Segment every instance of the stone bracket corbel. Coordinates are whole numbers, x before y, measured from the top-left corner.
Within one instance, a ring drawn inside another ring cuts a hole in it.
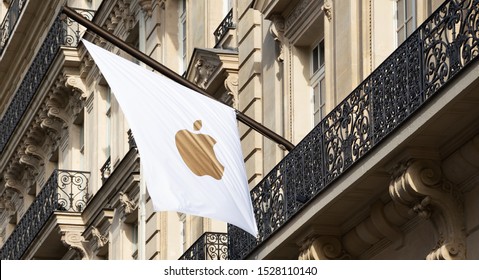
[[[322,260],[345,259],[350,259],[350,256],[343,249],[342,244],[339,238],[335,236],[323,235],[317,236],[316,234],[305,239],[301,246],[300,253],[298,259],[301,260]]]
[[[331,21],[332,19],[332,4],[331,0],[325,0],[324,3],[324,4],[321,8],[325,15],[328,20]]]
[[[123,208],[125,215],[127,215],[131,213],[135,210],[136,210],[137,206],[133,201],[131,201],[127,194],[121,191],[119,193],[119,201],[121,204]]]
[[[284,39],[285,21],[283,17],[279,15],[273,15],[271,18],[272,23],[269,30],[274,40],[277,44],[278,48],[278,52],[276,60],[279,62],[283,62],[284,60],[284,51],[283,49]]]
[[[461,194],[455,189],[453,185],[444,178],[440,166],[437,162],[430,160],[410,160],[400,168],[393,178],[389,188],[390,195],[393,200],[409,207],[410,211],[425,219],[431,219],[437,231],[439,238],[436,246],[427,257],[427,259],[465,259],[466,255],[465,236],[465,227],[463,211],[463,203]]]
[[[61,231],[61,240],[64,245],[65,246],[78,252],[82,260],[89,260],[87,252],[84,247],[83,243],[85,242],[84,238],[81,234],[81,232],[73,231]]]

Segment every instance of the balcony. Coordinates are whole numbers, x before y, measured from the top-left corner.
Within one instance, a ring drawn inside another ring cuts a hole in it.
[[[102,185],[108,179],[110,175],[112,170],[111,169],[111,157],[108,157],[108,158],[104,164],[100,169]]]
[[[21,259],[38,234],[44,227],[54,212],[60,212],[81,213],[85,208],[88,202],[90,195],[88,188],[89,176],[89,172],[85,172],[62,170],[55,170],[37,196],[18,223],[13,231],[0,250],[0,259],[5,260],[9,259],[16,260]]]
[[[396,133],[398,128],[426,104],[430,103],[461,71],[476,61],[479,54],[479,40],[476,26],[479,7],[477,1],[447,1],[435,12],[389,57],[344,100],[315,127],[251,192],[254,211],[259,230],[259,236],[255,238],[233,225],[228,225],[228,255],[230,259],[244,259],[290,221],[334,182],[364,158],[374,148],[380,145],[390,135]]]
[[[13,30],[14,30],[26,4],[26,0],[13,0],[10,4],[9,8],[0,26],[0,57],[2,56],[4,48],[8,42]]]
[[[230,10],[229,12],[214,32],[215,40],[215,47],[218,47],[222,41],[223,41],[227,34],[229,30],[235,28],[235,25],[233,21],[233,10]]]
[[[0,130],[2,133],[0,136],[0,151],[3,152],[9,140],[24,114],[26,110],[41,84],[57,54],[61,47],[76,47],[84,30],[79,24],[68,19],[64,21],[58,17],[53,24],[33,61],[24,77],[3,117],[0,121]],[[87,10],[76,10],[87,18],[92,19],[95,11]]]
[[[227,245],[228,241],[228,237],[226,233],[205,232],[178,260],[224,260],[228,259],[228,249]]]

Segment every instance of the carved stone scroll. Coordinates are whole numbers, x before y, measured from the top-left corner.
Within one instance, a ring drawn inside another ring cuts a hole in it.
[[[425,219],[431,219],[437,231],[438,238],[437,245],[428,255],[426,259],[465,259],[466,254],[465,237],[465,226],[463,212],[463,204],[462,197],[458,190],[449,182],[444,177],[438,163],[430,160],[410,160],[399,168],[389,187],[391,197],[397,202],[409,207],[411,212]]]

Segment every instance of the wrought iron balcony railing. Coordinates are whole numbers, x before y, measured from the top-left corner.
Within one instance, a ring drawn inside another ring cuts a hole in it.
[[[259,229],[259,237],[255,238],[233,225],[228,225],[228,254],[230,259],[244,259],[259,245],[266,240],[298,213],[301,209],[377,145],[434,96],[463,69],[477,59],[479,52],[479,0],[452,0],[446,2],[437,10],[390,56],[344,100],[330,113],[250,192]]]
[[[137,146],[136,147],[136,142],[135,140],[132,132],[130,128],[127,132],[128,136],[128,141],[130,150],[132,148],[136,148]]]
[[[234,27],[235,25],[233,21],[233,10],[230,10],[229,12],[217,28],[214,32],[215,40],[216,45],[217,43],[221,41],[228,31],[230,29]]]
[[[82,35],[83,29],[79,24],[68,19],[64,22],[58,17],[54,22],[37,54],[22,81],[17,91],[3,117],[0,121],[0,152],[3,151],[10,138],[25,112],[41,83],[61,46],[70,46],[75,47],[78,43]],[[89,19],[93,18],[94,11],[86,10],[76,10]]]
[[[109,177],[111,173],[111,157],[108,157],[108,158],[104,164],[100,169],[101,175],[101,179],[102,183],[106,183],[105,182]]]
[[[88,190],[89,172],[83,172],[63,170],[55,170],[35,199],[18,223],[13,231],[0,250],[0,259],[5,260],[10,259],[17,260],[21,258],[37,235],[55,211],[68,212],[82,212],[85,208],[90,197],[90,194]]]
[[[12,32],[16,26],[17,22],[23,11],[26,4],[27,0],[12,0],[6,14],[0,26],[0,56],[2,55],[5,47],[10,37]]]
[[[228,238],[226,233],[205,232],[178,260],[224,260],[228,259]]]

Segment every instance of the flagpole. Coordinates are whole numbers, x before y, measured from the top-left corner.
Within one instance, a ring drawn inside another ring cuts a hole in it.
[[[118,37],[103,29],[99,26],[88,20],[69,7],[64,6],[62,12],[69,17],[85,27],[94,33],[105,39],[122,50],[134,57],[165,76],[180,84],[204,95],[213,98],[208,93],[196,85],[160,63],[126,43]],[[238,120],[275,142],[282,146],[290,152],[295,146],[286,139],[238,110],[235,109],[237,120]]]

